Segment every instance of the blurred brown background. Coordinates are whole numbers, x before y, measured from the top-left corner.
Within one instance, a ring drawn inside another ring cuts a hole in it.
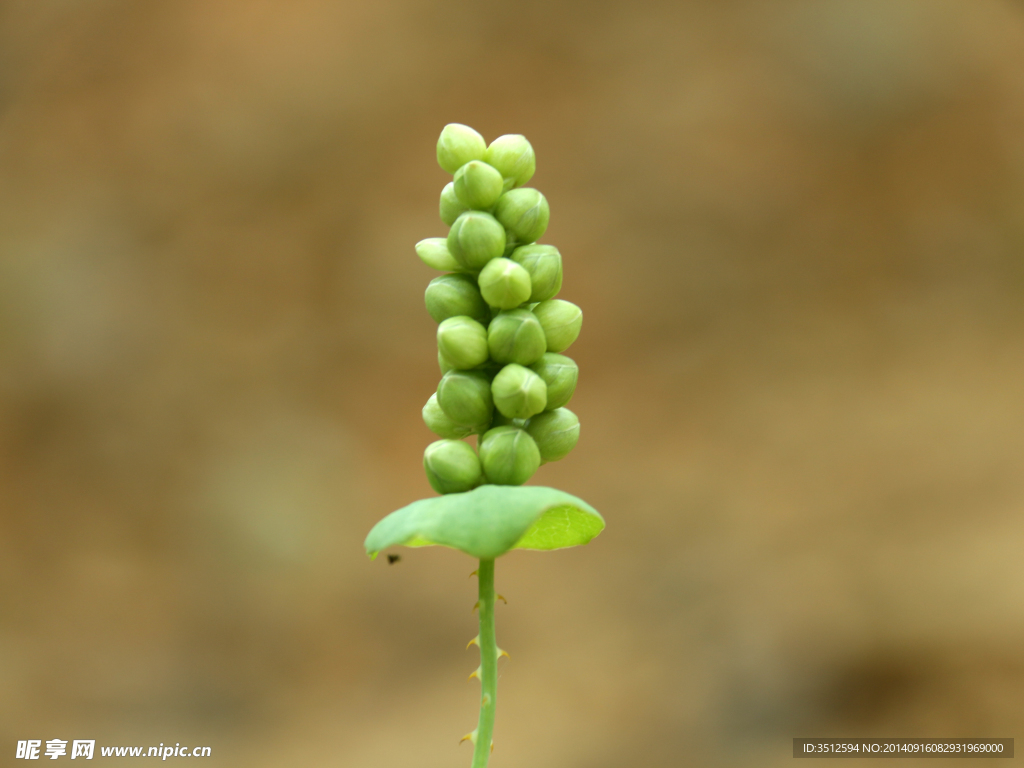
[[[545,240],[561,248],[567,272],[562,295],[585,308],[584,333],[571,351],[583,372],[575,400],[584,438],[568,460],[542,468],[533,481],[579,494],[605,513],[609,529],[589,547],[549,554],[513,553],[498,562],[499,641],[514,657],[503,664],[493,768],[601,768],[789,765],[792,736],[1024,736],[1024,4],[997,0],[586,3],[277,0],[25,0],[0,4],[0,761],[7,765],[17,739],[94,738],[101,744],[210,744],[210,766],[454,766],[471,760],[457,739],[476,724],[478,685],[464,678],[475,667],[472,560],[448,549],[406,551],[396,566],[365,559],[360,543],[378,517],[430,492],[419,461],[430,436],[418,413],[438,380],[431,322],[421,300],[431,273],[412,252],[417,239],[445,234],[435,209],[446,176],[434,163],[434,141],[445,122],[468,122],[487,137],[524,132],[539,155],[534,185],[547,195],[554,215]]]

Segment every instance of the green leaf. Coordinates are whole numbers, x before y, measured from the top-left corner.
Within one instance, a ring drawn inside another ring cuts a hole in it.
[[[449,494],[417,501],[392,513],[377,523],[366,538],[364,546],[372,559],[383,548],[396,545],[417,546],[441,545],[458,549],[475,558],[493,559],[514,548],[548,550],[586,544],[603,530],[604,522],[599,513],[581,499],[556,489],[536,486],[511,486],[483,485],[469,492]]]

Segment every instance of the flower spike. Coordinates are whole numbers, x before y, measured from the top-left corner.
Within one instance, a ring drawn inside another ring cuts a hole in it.
[[[579,419],[565,407],[575,391],[579,370],[574,360],[561,354],[575,341],[582,327],[582,309],[558,297],[563,281],[562,257],[556,247],[536,242],[546,231],[550,217],[549,203],[540,191],[526,186],[537,168],[533,148],[523,135],[502,135],[488,146],[481,135],[469,126],[453,123],[444,126],[435,148],[439,166],[455,178],[442,189],[437,212],[449,230],[447,236],[429,237],[415,244],[415,254],[425,265],[442,273],[427,285],[423,300],[428,315],[437,325],[436,348],[441,380],[421,411],[423,422],[436,437],[423,452],[423,468],[429,484],[440,496],[416,500],[386,517],[371,530],[363,545],[371,559],[386,547],[440,545],[457,549],[478,560],[478,600],[471,610],[479,624],[479,633],[466,644],[479,646],[479,667],[468,676],[480,682],[479,725],[460,740],[473,742],[472,768],[486,768],[494,748],[493,733],[500,657],[511,657],[495,643],[496,600],[509,601],[494,591],[494,560],[512,549],[551,550],[586,544],[604,528],[603,518],[585,502],[557,489],[524,485],[542,464],[564,458],[579,438]]]

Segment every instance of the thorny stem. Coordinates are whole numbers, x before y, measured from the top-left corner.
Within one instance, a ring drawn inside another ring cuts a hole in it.
[[[494,614],[495,602],[494,579],[494,559],[481,559],[478,572],[479,592],[479,636],[478,641],[480,653],[481,706],[475,741],[473,759],[471,768],[486,768],[490,755],[496,704],[497,658],[498,653],[496,644]]]

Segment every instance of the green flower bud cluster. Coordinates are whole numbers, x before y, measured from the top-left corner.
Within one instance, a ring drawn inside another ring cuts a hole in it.
[[[574,360],[561,354],[579,336],[583,314],[575,304],[556,298],[562,286],[562,258],[556,247],[537,243],[547,229],[550,211],[546,198],[537,190],[526,186],[537,168],[533,148],[522,135],[504,135],[487,145],[481,135],[466,125],[448,124],[437,142],[437,163],[454,178],[440,193],[440,220],[450,228],[447,238],[428,238],[416,244],[416,255],[430,267],[446,273],[430,281],[425,293],[426,309],[436,323],[440,384],[423,409],[424,422],[440,439],[427,447],[423,464],[430,484],[439,494],[465,492],[481,484],[518,485],[529,479],[542,463],[563,458],[577,444],[580,420],[566,406],[575,391],[579,372]],[[478,435],[477,449],[463,439]]]

